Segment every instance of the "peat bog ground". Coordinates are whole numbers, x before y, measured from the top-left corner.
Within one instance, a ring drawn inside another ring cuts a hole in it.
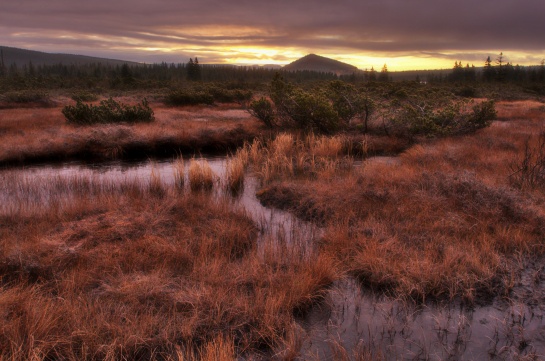
[[[0,360],[102,359],[229,360],[238,358],[291,360],[296,359],[541,359],[545,353],[543,310],[545,306],[544,277],[545,188],[544,105],[537,101],[497,102],[498,116],[491,126],[469,135],[406,142],[386,136],[343,134],[324,136],[296,132],[270,134],[239,106],[229,105],[174,108],[152,103],[157,121],[149,124],[77,127],[66,124],[58,107],[0,108],[0,163],[7,167],[1,171],[0,258]],[[147,177],[131,176],[109,179],[97,173],[33,175],[13,165],[76,159],[83,161],[150,157],[159,155],[176,158],[169,167],[172,182],[151,168]],[[262,205],[289,213],[320,228],[319,237],[309,237],[292,226],[289,240],[278,232],[266,232],[243,205],[236,203],[239,192],[251,183]],[[220,172],[191,157],[200,153],[230,151]],[[370,154],[388,154],[389,158],[364,158]]]

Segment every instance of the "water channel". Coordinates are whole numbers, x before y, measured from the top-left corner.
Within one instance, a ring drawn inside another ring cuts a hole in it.
[[[301,359],[325,360],[356,359],[358,354],[367,354],[371,359],[402,360],[536,360],[545,359],[545,273],[541,262],[524,264],[520,269],[520,278],[509,297],[498,298],[486,306],[465,307],[458,302],[443,304],[417,305],[397,300],[378,294],[373,294],[351,278],[338,281],[333,285],[322,302],[314,307],[304,318],[298,320],[301,341],[299,355]],[[175,180],[172,161],[149,161],[136,163],[114,162],[97,165],[70,163],[55,166],[45,165],[13,170],[9,172],[46,185],[48,179],[59,179],[80,176],[108,182],[119,180],[135,180],[143,184],[149,184],[151,177],[156,177],[166,184],[173,184]],[[310,223],[299,220],[287,212],[263,207],[255,195],[259,185],[258,180],[250,174],[245,179],[244,190],[233,201],[233,206],[243,208],[252,218],[261,230],[261,236],[283,237],[288,240],[296,236],[312,244],[320,236],[321,230]],[[24,189],[8,192],[0,185],[0,213],[27,196]],[[208,157],[207,161],[220,180],[225,173],[226,157]],[[47,198],[35,193],[33,202],[47,202]],[[217,190],[216,196],[225,196],[224,192]],[[186,173],[189,161],[185,161]]]

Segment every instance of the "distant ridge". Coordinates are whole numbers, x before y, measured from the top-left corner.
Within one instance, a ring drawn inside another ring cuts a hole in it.
[[[339,75],[345,75],[354,73],[359,71],[358,68],[352,65],[332,59],[314,54],[309,54],[283,67],[284,70],[291,71],[312,71],[329,73],[333,73]]]
[[[130,65],[136,65],[140,63],[115,59],[111,59],[79,55],[55,53],[47,53],[38,51],[2,46],[0,44],[0,49],[2,50],[4,63],[7,67],[14,63],[18,66],[28,65],[30,61],[34,65],[54,65],[58,64],[69,65],[84,65],[94,63],[99,63],[111,65],[121,65],[126,63]]]

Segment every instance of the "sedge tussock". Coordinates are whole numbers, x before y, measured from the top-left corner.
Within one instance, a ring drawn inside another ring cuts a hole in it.
[[[201,160],[191,159],[188,172],[190,187],[192,191],[198,191],[203,190],[208,191],[213,188],[214,182],[216,177],[211,168],[209,164],[206,160]]]
[[[185,163],[183,158],[181,155],[175,159],[173,163],[174,181],[177,188],[183,189],[185,182]]]
[[[244,184],[245,171],[245,167],[244,158],[239,156],[237,152],[237,156],[228,159],[226,163],[226,175],[227,189],[232,192],[235,193],[239,192],[242,188]]]

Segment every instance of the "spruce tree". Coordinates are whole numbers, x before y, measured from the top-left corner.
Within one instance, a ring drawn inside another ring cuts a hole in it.
[[[388,69],[386,64],[385,63],[379,75],[378,80],[382,82],[388,82],[389,80],[389,76]]]
[[[372,67],[369,74],[369,81],[373,82],[377,80],[377,77],[376,72],[374,68],[375,67]]]
[[[494,80],[496,74],[495,70],[492,66],[490,56],[488,56],[485,62],[485,65],[483,69],[483,80],[487,82]]]

